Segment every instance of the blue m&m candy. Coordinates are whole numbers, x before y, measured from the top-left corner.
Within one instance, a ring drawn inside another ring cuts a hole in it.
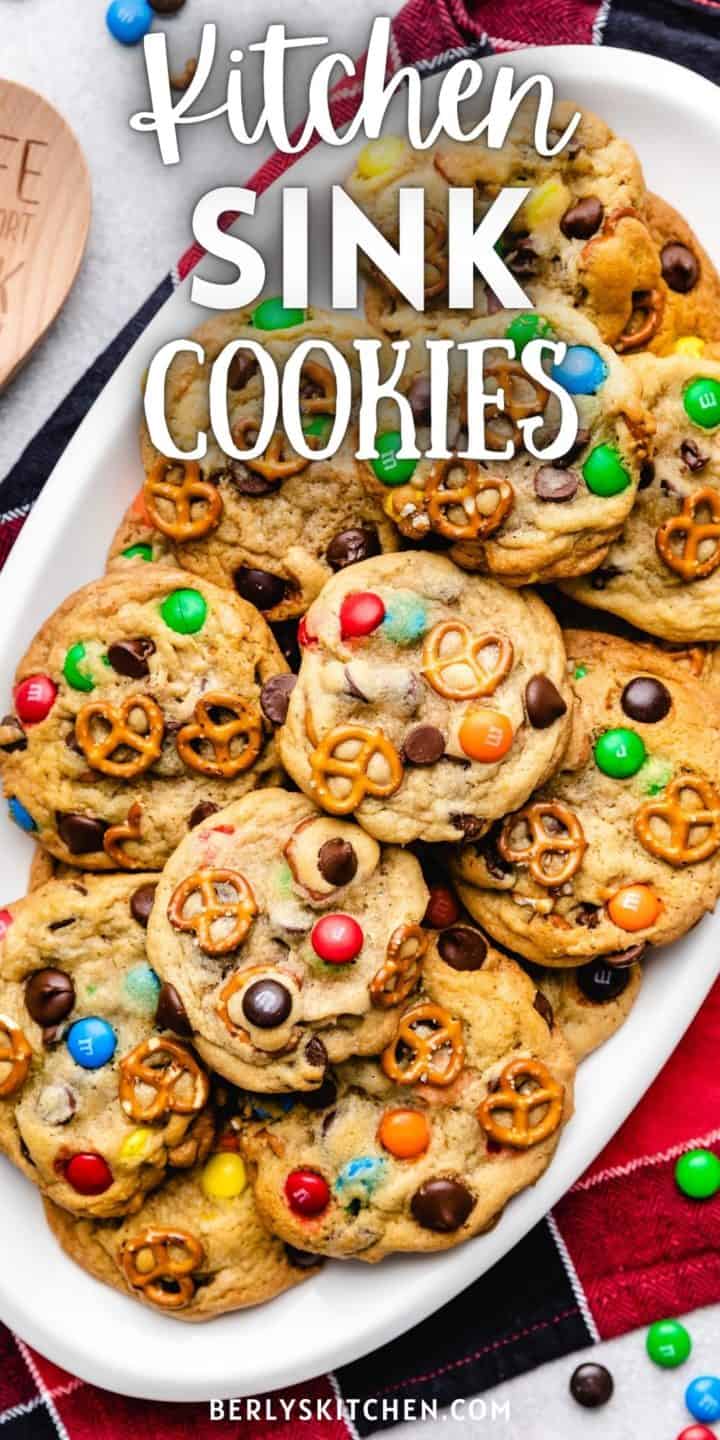
[[[335,1183],[335,1189],[338,1196],[344,1196],[347,1200],[367,1201],[384,1177],[387,1169],[387,1163],[383,1157],[363,1156],[347,1162],[341,1170]]]
[[[553,365],[551,373],[553,379],[570,394],[583,395],[595,394],[607,378],[607,367],[600,354],[588,345],[568,345],[564,360]]]
[[[712,1424],[720,1419],[720,1378],[716,1376],[700,1376],[691,1381],[685,1392],[685,1402],[688,1409],[695,1419]]]
[[[9,812],[12,819],[19,827],[28,833],[31,833],[37,830],[37,825],[30,813],[16,797],[10,797],[8,804]]]
[[[147,0],[113,0],[106,11],[106,22],[111,34],[122,44],[131,45],[139,43],[152,27],[153,11]]]
[[[100,1017],[90,1016],[77,1021],[72,1025],[68,1033],[66,1042],[70,1053],[74,1061],[84,1069],[99,1069],[113,1058],[117,1042],[115,1032],[109,1023]]]

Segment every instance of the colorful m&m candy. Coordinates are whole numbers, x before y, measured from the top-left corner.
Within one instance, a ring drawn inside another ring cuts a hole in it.
[[[597,351],[586,345],[569,345],[563,360],[554,364],[551,372],[552,378],[570,394],[577,395],[592,395],[596,393],[607,378],[607,366]]]
[[[720,1377],[706,1375],[695,1378],[688,1386],[685,1393],[685,1403],[692,1416],[698,1420],[712,1424],[720,1420]]]
[[[266,299],[260,303],[252,313],[252,323],[256,328],[268,331],[290,328],[303,324],[306,318],[306,312],[300,308],[289,308],[284,306],[281,297],[277,296]]]
[[[50,712],[57,696],[57,687],[47,675],[37,674],[25,678],[15,687],[14,698],[17,715],[25,726],[41,722]]]
[[[114,1054],[117,1042],[115,1032],[108,1022],[99,1017],[92,1016],[76,1021],[72,1026],[67,1036],[67,1047],[74,1061],[83,1068],[91,1070],[100,1068],[110,1061]]]
[[[592,493],[605,498],[611,497],[624,491],[631,483],[630,473],[624,466],[617,450],[611,445],[605,443],[597,446],[591,451],[582,468],[582,474],[588,488]]]
[[[376,476],[385,486],[398,486],[407,482],[412,476],[418,464],[417,458],[400,459],[397,454],[402,447],[402,437],[400,432],[389,431],[378,434],[375,439],[375,445],[378,452],[378,457],[370,462]]]
[[[636,774],[646,759],[646,748],[640,736],[629,728],[619,727],[603,733],[596,742],[594,749],[594,758],[599,770],[610,777],[620,779],[628,778]]]
[[[482,707],[469,709],[459,728],[458,737],[461,748],[468,757],[483,763],[494,763],[503,758],[510,748],[514,738],[512,725],[507,715],[493,709]]]
[[[720,425],[720,382],[710,377],[698,377],[689,384],[683,393],[683,406],[688,417],[692,422],[705,429],[710,429]]]
[[[397,1108],[384,1112],[378,1131],[378,1141],[388,1153],[399,1159],[414,1159],[425,1153],[430,1143],[431,1134],[429,1122],[422,1112],[408,1108]]]
[[[293,1212],[306,1218],[313,1218],[323,1213],[330,1201],[331,1195],[330,1188],[322,1175],[313,1170],[298,1170],[290,1173],[285,1181],[285,1196],[290,1207]]]
[[[122,44],[131,45],[139,43],[152,27],[153,12],[148,0],[113,0],[106,11],[106,23],[111,34]]]
[[[373,632],[382,622],[385,616],[385,606],[380,596],[372,592],[355,592],[345,597],[340,610],[340,619],[341,635],[343,639],[363,637]]]
[[[362,948],[364,937],[362,928],[354,918],[344,913],[327,914],[316,922],[311,933],[311,942],[316,954],[324,961],[331,964],[343,964],[354,960]]]
[[[619,928],[631,932],[639,931],[651,927],[657,920],[662,908],[661,902],[649,886],[642,884],[634,884],[623,887],[614,894],[607,905],[609,917]]]
[[[69,1185],[79,1194],[87,1196],[95,1196],[103,1193],[113,1184],[113,1174],[105,1159],[96,1152],[74,1154],[64,1165],[64,1175]]]
[[[168,628],[180,634],[194,634],[203,628],[207,614],[207,605],[205,599],[197,589],[181,588],[168,595],[160,607],[161,615]]]

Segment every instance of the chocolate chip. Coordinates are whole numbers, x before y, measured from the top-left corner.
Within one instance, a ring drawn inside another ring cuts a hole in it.
[[[458,925],[444,929],[437,940],[437,948],[441,958],[450,968],[459,971],[475,971],[481,968],[487,956],[487,944],[483,936],[477,931],[469,927]]]
[[[530,724],[534,729],[543,730],[548,728],[567,712],[567,706],[553,682],[545,674],[538,674],[531,678],[525,689],[525,700],[527,715]]]
[[[554,1029],[554,1014],[552,1006],[546,995],[539,990],[535,994],[533,1004],[536,1011],[545,1021],[551,1031]]]
[[[510,271],[518,277],[532,277],[536,272],[538,258],[533,246],[529,239],[523,237],[504,257],[505,263]]]
[[[700,273],[700,267],[697,258],[687,246],[678,242],[670,242],[664,246],[661,252],[661,263],[663,278],[670,289],[685,295],[696,286]]]
[[[232,483],[239,494],[257,497],[272,494],[279,490],[282,484],[282,477],[271,477],[252,470],[240,460],[228,460],[226,467],[211,477],[216,483],[225,478]]]
[[[450,815],[451,824],[462,833],[464,841],[471,841],[477,839],[482,835],[484,828],[484,822],[477,817],[463,813],[457,814]]]
[[[98,852],[103,850],[103,840],[108,824],[97,818],[76,812],[58,813],[56,819],[59,836],[69,851],[75,855]]]
[[[150,0],[151,7],[157,14],[173,14],[179,11],[185,5],[185,0]]]
[[[608,583],[624,573],[621,568],[615,565],[609,565],[600,568],[592,573],[590,578],[592,589],[601,590],[605,589]]]
[[[534,478],[534,487],[537,498],[546,501],[563,502],[574,498],[579,488],[580,478],[574,471],[547,465],[539,468],[536,472]]]
[[[250,1024],[261,1029],[273,1029],[283,1024],[290,1014],[292,1007],[292,997],[286,986],[269,977],[257,980],[249,986],[243,997],[242,1004],[243,1013]]]
[[[680,455],[684,464],[691,472],[696,473],[703,470],[708,463],[710,457],[701,453],[697,444],[692,440],[687,439],[682,442],[680,448]]]
[[[560,220],[560,228],[566,238],[581,239],[587,239],[597,232],[604,218],[604,207],[597,196],[586,196],[568,208]]]
[[[0,732],[4,732],[0,744],[0,750],[6,753],[10,753],[27,748],[27,739],[23,728],[18,718],[12,714],[7,714],[0,722]]]
[[[622,709],[629,718],[644,724],[657,723],[666,717],[672,707],[672,696],[665,684],[654,678],[647,676],[637,676],[624,687],[621,698]]]
[[[369,526],[351,528],[337,533],[331,540],[326,551],[326,559],[331,568],[336,571],[379,554],[381,549],[377,531]]]
[[[640,468],[639,477],[639,489],[643,490],[647,488],[653,483],[655,476],[655,464],[651,461],[644,461]]]
[[[608,1003],[622,994],[629,982],[629,972],[627,968],[609,966],[603,957],[577,969],[575,973],[578,987],[585,998],[595,1004]]]
[[[256,357],[252,352],[245,350],[239,350],[232,358],[228,372],[228,388],[236,391],[244,388],[258,368],[258,362]]]
[[[599,925],[601,917],[600,907],[587,902],[582,902],[578,906],[574,914],[574,920],[575,924],[583,926],[589,929],[595,929]]]
[[[434,764],[441,758],[445,750],[445,738],[440,730],[430,724],[421,724],[410,730],[404,739],[402,747],[403,757],[408,763],[421,766]]]
[[[286,1258],[290,1265],[301,1270],[306,1270],[317,1266],[323,1263],[323,1257],[301,1250],[293,1246],[286,1242],[284,1246]]]
[[[297,637],[298,621],[294,619],[272,623],[270,627],[275,639],[287,664],[294,673],[299,672],[301,660],[301,652]]]
[[[351,843],[339,837],[334,837],[324,842],[318,853],[317,863],[320,873],[327,882],[335,887],[349,884],[355,876],[358,866],[357,854]]]
[[[503,826],[503,820],[496,821],[482,838],[476,848],[477,853],[481,855],[488,871],[495,879],[502,880],[513,873],[513,865],[504,859],[498,847],[498,842]]]
[[[146,677],[149,673],[147,658],[154,653],[156,648],[154,642],[148,637],[140,637],[113,643],[108,649],[107,656],[111,666],[117,673],[125,677],[137,679]]]
[[[447,1178],[439,1178],[426,1181],[413,1195],[410,1207],[414,1218],[421,1227],[438,1233],[448,1233],[456,1230],[464,1224],[475,1205],[475,1199],[467,1188],[459,1181]]]
[[[648,948],[647,942],[639,942],[624,951],[605,955],[603,959],[608,966],[621,968],[630,967],[639,961],[643,956]]]
[[[599,1364],[588,1362],[577,1367],[571,1376],[569,1384],[570,1393],[577,1403],[586,1408],[596,1408],[608,1402],[614,1390],[614,1383],[611,1375],[607,1368]]]
[[[272,677],[263,684],[260,695],[260,702],[262,710],[266,717],[273,725],[280,726],[285,722],[291,693],[296,683],[297,678],[293,673],[276,675]]]
[[[337,1097],[337,1085],[332,1075],[326,1075],[321,1085],[315,1090],[302,1092],[301,1100],[305,1107],[313,1111],[326,1110],[335,1104]]]
[[[168,1029],[183,1037],[191,1037],[193,1032],[185,1007],[175,987],[166,982],[161,987],[158,997],[155,1020],[156,1026],[160,1029]]]
[[[28,978],[25,988],[25,1005],[33,1020],[43,1027],[56,1025],[69,1014],[75,1004],[75,988],[72,978],[64,971],[52,968],[47,968],[35,972]]]
[[[157,885],[153,883],[148,883],[135,890],[130,899],[130,911],[132,916],[143,928],[147,926],[152,909]]]
[[[326,1068],[328,1063],[328,1054],[325,1046],[321,1039],[317,1036],[312,1036],[305,1048],[305,1057],[309,1064],[315,1067],[321,1067]]]
[[[264,570],[240,565],[234,572],[233,580],[236,591],[244,599],[262,611],[270,610],[280,604],[286,596],[288,589],[286,582],[280,577]]]
[[[218,811],[219,806],[213,802],[206,801],[197,803],[191,813],[188,822],[189,829],[195,828]]]
[[[431,398],[431,384],[428,376],[419,376],[413,382],[408,392],[407,397],[416,424],[425,426],[430,424]]]

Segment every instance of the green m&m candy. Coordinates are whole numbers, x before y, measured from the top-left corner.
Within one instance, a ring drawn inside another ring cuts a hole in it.
[[[86,658],[86,651],[83,643],[79,642],[71,646],[67,652],[63,666],[63,675],[69,685],[78,691],[89,692],[94,689],[95,683],[90,674],[81,667]]]
[[[281,297],[277,296],[268,299],[260,303],[253,312],[251,319],[254,327],[264,330],[275,330],[284,329],[303,324],[306,318],[306,311],[301,308],[287,308],[283,305]]]
[[[614,778],[623,779],[635,775],[646,759],[646,748],[642,739],[635,731],[622,727],[605,731],[598,739],[594,748],[594,755],[597,766],[603,773]]]
[[[162,618],[170,629],[180,634],[194,634],[203,628],[207,614],[207,604],[201,593],[195,589],[183,588],[174,591],[166,597],[160,608]]]
[[[663,1368],[675,1368],[688,1359],[692,1348],[691,1338],[687,1330],[681,1323],[674,1320],[662,1320],[651,1324],[646,1337],[646,1348],[648,1356],[654,1363]]]
[[[153,558],[152,546],[149,544],[139,543],[129,547],[121,552],[123,557],[130,559],[137,558],[147,562],[151,562]]]
[[[394,486],[403,484],[411,478],[416,468],[418,461],[414,459],[399,459],[397,453],[403,444],[400,432],[388,431],[376,435],[375,442],[378,458],[370,462],[377,478],[386,486]]]
[[[675,1178],[678,1188],[691,1199],[710,1199],[720,1190],[720,1159],[711,1151],[704,1149],[693,1149],[680,1156],[675,1167]]]
[[[605,443],[597,446],[591,451],[582,468],[582,473],[588,488],[592,493],[606,498],[621,493],[632,483],[630,474],[621,461],[618,451],[611,445]]]
[[[505,337],[515,343],[517,357],[521,355],[526,345],[532,340],[549,337],[553,334],[551,325],[544,317],[535,313],[525,313],[515,317],[505,330]]]
[[[323,441],[327,440],[333,421],[333,416],[321,414],[303,424],[303,433],[308,436],[317,437]]]
[[[720,425],[720,382],[709,377],[698,377],[689,384],[683,393],[683,403],[685,411],[691,421],[705,429],[710,429]]]

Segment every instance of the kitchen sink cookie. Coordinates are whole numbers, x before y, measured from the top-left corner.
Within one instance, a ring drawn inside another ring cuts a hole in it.
[[[159,566],[145,566],[108,575],[71,595],[42,627],[17,668],[14,692],[15,713],[0,723],[0,771],[12,818],[60,860],[90,870],[159,869],[192,824],[222,804],[276,778],[279,764],[271,725],[262,706],[263,689],[288,670],[262,616],[242,599],[199,578],[189,587],[187,573]]]
[[[394,1032],[397,1008],[418,983],[428,938],[420,927],[428,898],[418,861],[400,850],[383,849],[357,825],[322,814],[305,796],[271,788],[247,797],[195,828],[171,858],[162,874],[148,932],[148,954],[175,998],[181,1031],[190,1031],[200,1055],[222,1076],[250,1090],[273,1091],[316,1089],[323,1082],[328,1062],[380,1051]]]
[[[571,699],[561,634],[548,608],[530,591],[508,591],[496,582],[466,574],[441,555],[419,552],[377,557],[331,579],[313,605],[303,623],[304,656],[280,740],[283,763],[295,782],[331,815],[353,815],[376,839],[404,844],[411,840],[456,841],[485,832],[492,820],[521,803],[558,766],[569,734]]]
[[[431,536],[464,568],[489,572],[511,585],[547,581],[592,570],[601,563],[631,510],[648,457],[649,426],[635,374],[600,338],[596,329],[584,316],[567,306],[549,302],[541,312],[501,312],[462,328],[456,320],[438,328],[439,336],[465,343],[493,340],[513,342],[518,358],[530,340],[565,342],[566,357],[556,364],[548,352],[545,366],[550,384],[560,385],[571,395],[578,419],[577,436],[567,454],[551,462],[536,458],[524,445],[529,434],[536,448],[546,449],[557,435],[561,417],[558,395],[526,374],[520,358],[510,359],[504,349],[489,349],[485,356],[482,391],[499,399],[484,409],[485,444],[499,454],[512,447],[510,459],[480,460],[459,458],[468,449],[467,416],[474,402],[468,386],[466,351],[451,351],[448,444],[453,456],[447,460],[397,460],[400,438],[396,403],[385,399],[379,408],[378,459],[362,463],[368,487],[385,498],[385,509],[406,538],[421,543]],[[422,340],[416,338],[406,362],[403,385],[417,421],[417,447],[422,453],[430,448],[429,412],[430,392],[428,353]]]
[[[171,1318],[194,1322],[268,1301],[308,1277],[320,1263],[307,1254],[297,1252],[266,1231],[259,1218],[234,1135],[220,1136],[215,1150],[203,1164],[169,1181],[145,1200],[139,1212],[116,1222],[76,1217],[46,1201],[46,1221],[65,1252],[93,1277]]]
[[[538,1006],[536,986],[514,961],[494,951],[474,928],[462,925],[445,930],[427,955],[421,994],[404,1007],[394,1038],[378,1060],[352,1060],[339,1067],[319,1109],[298,1101],[283,1117],[249,1126],[242,1138],[253,1173],[256,1199],[261,1216],[276,1233],[302,1250],[375,1262],[391,1252],[444,1250],[489,1228],[512,1196],[536,1181],[549,1164],[572,1107],[574,1060],[557,1024],[551,1024]]]
[[[551,1025],[558,1024],[567,1043],[578,1062],[599,1047],[624,1024],[638,996],[642,979],[642,967],[639,961],[646,947],[641,943],[622,956],[622,964],[615,963],[618,957],[601,957],[577,967],[553,968],[525,965],[538,987],[537,1006]]]
[[[377,500],[363,487],[350,426],[340,447],[329,459],[308,460],[292,450],[282,429],[277,430],[263,456],[244,462],[226,456],[210,428],[208,394],[210,367],[226,344],[246,338],[260,343],[280,371],[299,343],[315,338],[331,342],[349,361],[356,394],[358,383],[357,359],[352,340],[373,333],[354,316],[344,321],[327,311],[283,311],[279,301],[267,300],[252,313],[237,311],[214,316],[193,334],[205,349],[205,364],[188,353],[179,354],[169,369],[166,387],[166,413],[169,430],[179,449],[194,449],[198,429],[208,432],[207,454],[201,461],[173,462],[160,455],[143,430],[142,453],[146,474],[143,497],[125,518],[110,552],[117,559],[142,546],[155,552],[157,531],[175,563],[217,584],[232,587],[273,621],[302,615],[329,575],[347,565],[397,546],[396,534]],[[259,430],[263,412],[264,388],[258,363],[248,351],[237,354],[228,376],[228,424],[237,448],[250,448]],[[300,390],[304,430],[325,447],[336,408],[336,383],[326,353],[310,351],[303,368]]]
[[[551,966],[582,965],[598,956],[633,956],[638,944],[663,945],[683,935],[714,905],[720,890],[720,714],[712,690],[662,650],[596,632],[568,631],[565,636],[574,688],[579,704],[575,732],[562,769],[533,795],[529,803],[505,818],[488,836],[449,858],[460,898],[474,917],[498,941],[528,959]]]
[[[601,567],[591,575],[562,585],[572,597],[597,608],[607,610],[660,637],[690,644],[720,640],[720,361],[680,354],[666,358],[644,357],[634,363],[642,382],[644,400],[655,424],[652,464],[647,468],[635,506],[620,537],[612,545]]]
[[[555,157],[543,158],[533,146],[536,105],[532,99],[520,106],[502,149],[490,149],[483,140],[440,144],[430,151],[414,152],[403,140],[393,137],[372,141],[364,148],[346,188],[388,238],[397,243],[398,193],[401,187],[423,187],[425,194],[426,315],[414,311],[379,274],[373,274],[365,297],[368,318],[390,335],[403,334],[447,315],[448,246],[448,187],[473,187],[476,198],[476,222],[480,221],[503,187],[530,186],[530,193],[501,243],[504,261],[533,302],[548,292],[583,310],[597,326],[604,341],[624,354],[650,344],[662,321],[662,269],[658,250],[643,215],[645,189],[640,163],[629,143],[617,138],[605,123],[587,110],[569,143]],[[553,110],[551,139],[558,140],[578,107],[574,102],[559,102]],[[474,314],[496,307],[495,296],[484,296]]]
[[[146,958],[145,933],[157,877],[152,875],[76,876],[72,879],[53,879],[2,912],[3,939],[0,948],[0,1148],[49,1197],[71,1212],[105,1216],[137,1211],[146,1192],[159,1184],[169,1166],[192,1166],[209,1144],[213,1134],[206,1110],[209,1091],[208,1075],[186,1043],[168,1030],[168,1000]]]

